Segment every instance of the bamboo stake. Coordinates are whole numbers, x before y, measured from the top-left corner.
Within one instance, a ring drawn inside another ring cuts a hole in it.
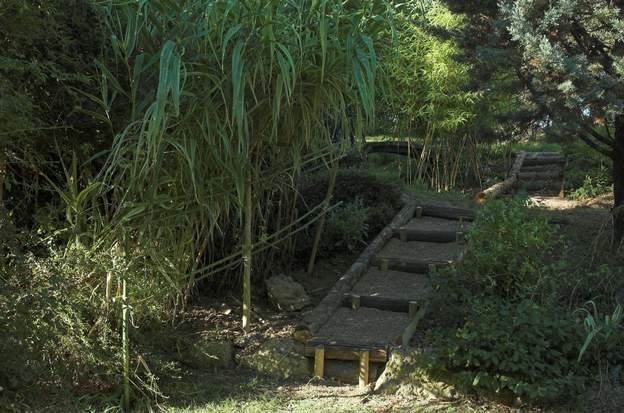
[[[124,411],[128,411],[130,406],[130,388],[129,384],[130,366],[129,341],[129,324],[127,297],[127,284],[125,276],[122,281],[122,347],[123,369],[123,389],[122,404]]]
[[[324,213],[317,224],[312,249],[309,260],[306,274],[311,275],[314,270],[316,258],[326,217],[326,214]],[[326,212],[331,200],[334,191],[338,166],[338,161],[332,160],[332,167],[327,192],[323,204],[323,210]]]
[[[251,173],[248,173],[246,181],[244,216],[244,236],[242,249],[243,255],[243,311],[242,326],[244,331],[248,334],[250,327],[251,303],[251,280],[252,258],[252,221],[253,217],[252,198],[252,186]]]
[[[359,386],[364,387],[369,384],[369,351],[363,351],[360,353],[359,368]]]

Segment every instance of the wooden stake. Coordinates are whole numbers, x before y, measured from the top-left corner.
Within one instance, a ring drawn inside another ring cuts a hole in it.
[[[369,383],[369,351],[360,351],[359,370],[359,387],[366,387]]]
[[[360,296],[358,295],[352,295],[351,298],[352,308],[355,312],[356,311],[360,308]]]
[[[457,232],[456,235],[456,242],[460,244],[463,244],[465,240],[464,233],[462,232]]]
[[[417,301],[410,301],[409,304],[409,319],[411,319],[414,317],[418,310],[419,304]]]
[[[418,218],[422,218],[423,214],[423,208],[421,207],[417,207],[416,209],[416,213],[415,217]]]
[[[429,270],[429,274],[432,274],[436,272],[436,264],[429,264],[428,266]]]
[[[400,231],[400,238],[401,242],[407,242],[408,240],[408,236],[407,229],[405,228],[401,228]]]
[[[324,346],[320,345],[315,348],[314,369],[314,376],[322,379],[324,375],[324,365],[325,351]]]
[[[381,261],[380,270],[386,272],[384,271],[388,271],[389,264],[389,260],[387,259],[382,259]]]

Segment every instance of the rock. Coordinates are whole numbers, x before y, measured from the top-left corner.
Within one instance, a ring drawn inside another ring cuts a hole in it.
[[[232,366],[233,360],[233,346],[231,342],[227,341],[215,341],[205,337],[200,337],[195,340],[187,339],[181,344],[179,353],[180,361],[199,369],[216,368],[228,368]]]
[[[279,309],[283,311],[297,311],[311,304],[310,298],[303,287],[291,278],[282,274],[278,274],[267,279],[266,283],[268,290],[269,301]]]
[[[428,355],[419,350],[413,350],[407,351],[402,349],[398,349],[392,352],[386,368],[376,381],[374,389],[376,393],[389,394],[397,394],[403,396],[416,396],[429,399],[456,399],[458,395],[457,391],[453,386],[430,375],[426,366],[429,359]]]
[[[251,354],[241,356],[240,360],[240,364],[244,367],[254,370],[264,375],[285,379],[288,378],[299,378],[308,377],[311,373],[308,359],[305,357],[300,349],[292,339],[281,338],[279,339],[272,339],[264,343],[259,350]]]

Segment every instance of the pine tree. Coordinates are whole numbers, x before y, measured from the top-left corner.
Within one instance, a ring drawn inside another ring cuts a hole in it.
[[[466,48],[474,51],[473,58],[482,63],[475,68],[484,74],[494,73],[492,66],[510,68],[515,72],[517,84],[526,90],[536,106],[533,117],[545,125],[552,125],[564,133],[568,140],[579,139],[612,160],[615,204],[614,211],[614,233],[616,241],[621,242],[624,233],[624,151],[624,7],[621,1],[599,0],[505,0],[499,2],[488,0],[471,2],[446,0],[454,11],[466,13],[471,22],[463,38],[468,39]]]

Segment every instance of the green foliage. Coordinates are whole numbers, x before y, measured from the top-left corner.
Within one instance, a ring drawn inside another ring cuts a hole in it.
[[[565,183],[568,196],[573,199],[582,200],[599,196],[612,191],[613,178],[611,173],[612,165],[612,161],[607,157],[590,148],[581,142],[565,146],[565,151],[569,160],[565,172]]]
[[[337,174],[334,193],[332,199],[332,203],[342,202],[346,204],[352,203],[359,199],[368,212],[368,227],[366,239],[376,236],[392,219],[402,206],[400,187],[394,182],[379,178],[367,172],[349,169],[340,169]],[[301,194],[302,200],[308,208],[318,204],[322,201],[327,190],[328,180],[327,174],[318,174],[302,184]]]
[[[342,205],[330,213],[326,222],[322,240],[324,248],[334,253],[341,250],[346,250],[350,252],[356,251],[363,246],[368,234],[369,210],[360,198],[356,198],[355,201]]]
[[[556,285],[557,263],[550,263],[557,240],[554,227],[548,223],[547,219],[531,213],[525,198],[517,197],[508,203],[501,200],[488,201],[480,212],[475,225],[468,229],[466,236],[468,241],[467,251],[455,275],[461,287],[470,291],[491,294],[512,299],[548,295]]]
[[[582,390],[584,382],[583,371],[575,360],[582,341],[580,328],[573,317],[567,316],[561,308],[539,304],[530,300],[514,303],[498,298],[475,298],[468,307],[464,322],[453,333],[443,332],[437,338],[439,368],[451,373],[457,382],[465,388],[472,388],[487,394],[495,394],[511,401],[516,396],[526,401],[552,401],[577,394]]]
[[[578,310],[583,317],[583,322],[586,333],[585,341],[579,351],[578,360],[580,361],[586,353],[591,358],[591,362],[595,363],[606,364],[607,367],[619,367],[621,371],[624,361],[624,353],[622,350],[624,347],[624,320],[622,306],[617,304],[612,314],[600,314],[594,301],[590,301],[583,307]]]

